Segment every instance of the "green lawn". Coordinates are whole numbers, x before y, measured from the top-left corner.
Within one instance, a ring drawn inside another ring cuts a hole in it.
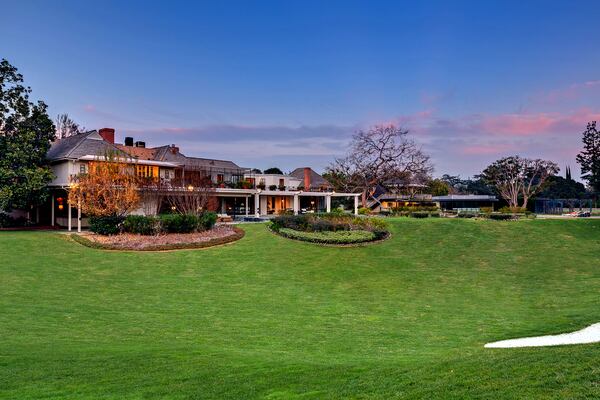
[[[514,222],[434,219],[428,220],[400,219],[392,221],[392,239],[368,247],[342,248],[322,247],[274,236],[264,225],[245,225],[246,237],[233,244],[211,249],[158,253],[106,252],[84,247],[59,234],[39,232],[0,232],[0,397],[13,399],[48,398],[75,399],[219,398],[310,399],[333,398],[524,398],[600,398],[600,344],[530,349],[483,349],[485,342],[529,335],[549,334],[579,329],[600,320],[600,220],[538,220]]]

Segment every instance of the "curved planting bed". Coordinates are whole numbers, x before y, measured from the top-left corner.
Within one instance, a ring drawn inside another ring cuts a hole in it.
[[[385,239],[390,236],[385,221],[376,218],[358,217],[347,215],[331,214],[312,214],[292,216],[280,216],[273,219],[270,224],[270,229],[277,234],[286,238],[327,245],[353,245],[373,242]]]
[[[109,236],[94,234],[80,235],[74,234],[70,237],[75,241],[83,245],[93,248],[108,250],[162,251],[169,250],[205,248],[228,243],[241,239],[244,235],[244,231],[236,227],[228,226],[218,226],[210,230],[201,232],[185,233],[179,233],[156,235],[151,236],[145,235],[127,233]]]

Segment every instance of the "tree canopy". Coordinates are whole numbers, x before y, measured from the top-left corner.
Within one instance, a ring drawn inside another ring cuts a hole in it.
[[[508,203],[510,207],[526,207],[529,199],[541,190],[542,186],[548,177],[556,174],[559,170],[558,166],[555,162],[538,159],[530,159],[517,156],[510,156],[498,160],[491,164],[482,172],[481,176],[484,181],[489,184],[495,186],[498,192]],[[523,201],[519,206],[519,199]]]
[[[586,180],[591,190],[596,193],[600,193],[600,133],[596,127],[596,121],[593,121],[587,124],[586,132],[584,130],[582,140],[584,145],[583,149],[576,157],[577,162],[580,164],[581,168],[582,179]]]
[[[280,169],[276,167],[272,167],[264,170],[264,174],[278,174],[283,175],[283,171]]]
[[[326,172],[331,182],[337,190],[349,191],[353,192],[359,190],[363,193],[363,207],[366,202],[366,194],[377,185],[385,186],[386,182],[395,181],[403,181],[408,182],[415,177],[421,177],[429,175],[432,170],[429,158],[414,141],[408,135],[408,131],[392,124],[376,126],[366,131],[359,131],[353,136],[347,156],[337,159],[328,167]]]
[[[46,159],[46,154],[55,135],[55,127],[47,112],[47,106],[43,101],[32,102],[29,98],[32,89],[23,85],[23,76],[7,60],[3,59],[0,62],[0,209],[9,210],[15,208],[27,209],[32,206],[42,203],[47,197],[47,185],[51,180],[53,175]]]

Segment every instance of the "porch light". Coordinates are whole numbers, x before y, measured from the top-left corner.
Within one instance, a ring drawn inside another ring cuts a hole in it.
[[[64,205],[63,204],[59,204],[58,207],[59,210],[63,210],[64,209]]]
[[[174,207],[173,205],[171,208],[172,211],[175,211],[176,209],[175,205]]]
[[[191,184],[187,186],[187,190],[189,191],[193,191],[194,190],[194,186],[192,186]]]

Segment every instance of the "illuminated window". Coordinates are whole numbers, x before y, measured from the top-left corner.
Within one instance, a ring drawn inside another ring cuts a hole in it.
[[[154,178],[158,177],[158,167],[156,166],[140,165],[136,165],[136,174],[138,177],[145,178]]]

